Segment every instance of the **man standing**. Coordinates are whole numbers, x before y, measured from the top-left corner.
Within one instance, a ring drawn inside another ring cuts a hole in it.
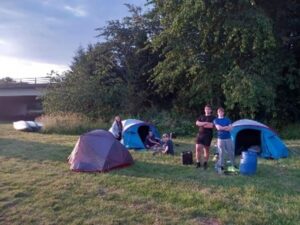
[[[231,162],[232,166],[236,166],[235,165],[234,159],[235,161],[234,147],[233,143],[231,139],[230,130],[232,129],[231,120],[226,117],[224,117],[224,110],[221,106],[217,111],[218,117],[213,122],[217,130],[217,143],[219,154],[219,159],[217,163],[218,171],[220,173],[222,173],[224,169],[224,162],[225,154],[227,154],[229,159]]]
[[[196,147],[195,145],[196,151],[196,167],[199,168],[201,167],[201,154],[203,150],[204,156],[204,163],[203,165],[204,169],[207,169],[208,165],[209,154],[209,150],[211,143],[213,135],[213,122],[215,118],[212,114],[212,110],[210,106],[206,105],[204,109],[205,115],[201,116],[196,120],[196,124],[199,128],[199,130],[198,134],[196,138]]]

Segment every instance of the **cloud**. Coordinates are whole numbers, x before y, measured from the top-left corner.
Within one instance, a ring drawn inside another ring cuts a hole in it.
[[[86,12],[88,11],[84,10],[82,6],[78,6],[74,7],[69,5],[65,5],[64,8],[67,11],[73,14],[74,16],[79,17],[86,17],[88,13]]]
[[[5,16],[16,17],[18,18],[26,16],[22,13],[15,10],[8,9],[3,7],[0,7],[0,14],[4,15]]]
[[[40,76],[44,76],[52,70],[61,71],[68,69],[66,65],[70,64],[74,55],[79,46],[85,47],[87,44],[99,41],[95,36],[98,35],[94,28],[105,26],[105,21],[119,19],[129,14],[127,8],[122,4],[125,2],[141,5],[146,0],[129,0],[125,1],[117,0],[104,1],[78,0],[24,0],[20,1],[0,0],[0,76],[21,76],[25,77]]]
[[[1,71],[0,78],[6,77],[19,78],[28,78],[43,77],[48,75],[52,70],[61,73],[70,69],[66,66],[65,65],[57,64],[43,63],[35,61],[20,59],[21,58],[12,57],[0,56],[0,63]]]
[[[0,45],[6,45],[8,43],[4,40],[0,39]]]
[[[14,54],[18,53],[18,52],[20,48],[16,43],[13,42],[15,41],[4,39],[0,39],[0,54],[4,54],[5,55],[10,54]]]
[[[61,25],[64,23],[62,19],[56,18],[57,17],[47,16],[49,17],[45,17],[45,21],[50,24]]]

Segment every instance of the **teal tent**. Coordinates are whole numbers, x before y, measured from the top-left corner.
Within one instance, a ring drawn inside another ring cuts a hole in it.
[[[235,154],[240,155],[242,151],[246,151],[249,148],[255,146],[259,146],[259,155],[264,158],[270,158],[275,159],[284,158],[288,156],[288,149],[284,143],[279,137],[272,129],[265,125],[256,121],[247,119],[243,119],[237,121],[232,124],[233,128],[231,131],[231,137],[234,143],[235,147]]]
[[[121,142],[126,148],[137,149],[144,149],[146,148],[144,144],[146,136],[147,136],[149,131],[151,130],[152,131],[155,138],[160,138],[160,135],[156,127],[152,124],[142,121],[134,119],[128,119],[122,121],[123,127],[123,133]]]

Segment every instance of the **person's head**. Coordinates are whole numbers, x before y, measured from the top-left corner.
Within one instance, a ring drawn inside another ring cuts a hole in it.
[[[211,115],[212,111],[211,106],[210,105],[206,105],[204,108],[205,115],[208,115],[206,116]]]
[[[121,117],[118,115],[116,116],[115,117],[115,121],[121,122],[119,121],[121,121]]]
[[[217,109],[217,113],[219,118],[223,118],[224,116],[224,108],[220,107]]]
[[[150,129],[148,133],[150,135],[148,136],[153,136],[153,133]]]
[[[169,140],[170,137],[169,134],[165,133],[162,135],[162,139],[165,141]]]

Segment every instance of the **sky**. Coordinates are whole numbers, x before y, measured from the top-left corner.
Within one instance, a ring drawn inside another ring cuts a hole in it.
[[[127,8],[124,4],[127,3],[142,7],[145,11],[148,8],[144,6],[147,0],[1,0],[0,9],[0,79],[6,77],[17,78],[26,78],[43,77],[48,75],[53,70],[59,73],[68,70],[74,56],[80,46],[85,48],[88,44],[92,44],[101,40],[95,36],[99,33],[94,29],[107,25],[107,21],[121,19],[129,15]]]

